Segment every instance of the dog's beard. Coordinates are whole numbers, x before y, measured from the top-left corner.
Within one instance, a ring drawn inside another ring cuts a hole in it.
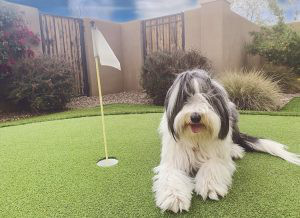
[[[190,141],[194,144],[198,144],[202,142],[206,142],[214,139],[218,137],[218,133],[220,128],[220,120],[217,114],[213,111],[209,110],[204,113],[202,111],[201,116],[201,120],[200,122],[196,124],[191,122],[190,118],[191,114],[191,112],[186,112],[184,108],[181,112],[179,112],[174,121],[174,126],[175,131],[178,136],[179,139],[181,139]]]

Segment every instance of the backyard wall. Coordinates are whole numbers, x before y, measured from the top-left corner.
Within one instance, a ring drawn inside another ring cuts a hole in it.
[[[122,51],[122,69],[124,77],[123,86],[125,91],[133,90],[137,90],[141,89],[140,84],[140,74],[143,63],[143,44],[142,40],[141,21],[133,21],[131,22],[123,23],[121,26]]]
[[[184,12],[184,38],[185,50],[194,49],[198,50],[212,62],[214,73],[222,73],[228,69],[237,69],[248,66],[260,66],[261,62],[259,57],[253,57],[246,54],[244,47],[246,43],[250,41],[250,37],[249,32],[259,30],[258,26],[231,11],[229,2],[225,0],[204,0],[200,7],[190,10]],[[121,24],[122,45],[123,55],[122,60],[123,62],[122,69],[124,77],[124,91],[135,90],[141,89],[140,82],[140,73],[144,58],[143,55],[143,36],[141,28],[141,20]]]
[[[185,40],[186,50],[193,49],[197,49],[206,57],[211,61],[216,72],[221,71],[222,69],[222,45],[223,41],[222,24],[222,5],[221,7],[222,0],[217,2],[212,2],[203,4],[201,8],[197,8],[193,10],[184,12],[185,18]]]
[[[193,49],[197,49],[212,62],[214,73],[222,73],[227,69],[237,69],[248,65],[253,66],[260,64],[260,59],[247,56],[245,52],[244,46],[250,39],[249,32],[255,30],[259,30],[259,27],[231,11],[229,2],[226,0],[201,0],[201,7],[183,12],[184,30],[184,40],[185,50]],[[144,59],[143,44],[142,21],[138,20],[119,24],[113,22],[94,20],[97,27],[103,34],[120,62],[122,70],[120,71],[114,68],[106,66],[100,66],[103,94],[114,93],[133,90],[141,90],[140,81],[140,74]],[[89,89],[89,95],[98,95],[95,64],[92,47],[92,41],[90,27],[90,22],[93,19],[83,18],[84,36],[84,45],[86,56],[87,73]],[[8,4],[25,14],[24,18],[32,31],[40,35],[39,11],[35,8],[13,4]],[[42,54],[41,45],[34,49]]]

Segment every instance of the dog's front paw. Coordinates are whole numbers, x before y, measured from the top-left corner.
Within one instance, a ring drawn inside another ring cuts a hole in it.
[[[169,210],[175,213],[189,210],[191,202],[192,194],[193,188],[194,190],[194,185],[190,177],[186,175],[186,173],[182,171],[175,169],[158,166],[153,171],[157,174],[153,178],[153,185],[152,189],[155,194],[156,205],[163,211]]]
[[[172,193],[168,193],[167,196],[162,197],[164,198],[159,199],[159,195],[156,203],[159,208],[163,211],[169,210],[174,212],[175,213],[185,211],[183,210],[188,211],[190,206],[190,201],[191,201],[189,196],[185,196],[180,194]]]
[[[234,163],[230,162],[214,161],[212,160],[201,167],[198,172],[195,178],[195,191],[199,196],[200,194],[205,201],[208,198],[214,200],[219,200],[219,196],[223,197],[227,194],[232,182],[232,175],[235,169]]]
[[[213,182],[211,183],[207,183],[204,181],[200,181],[196,183],[195,187],[195,191],[198,195],[202,196],[203,200],[205,200],[208,198],[212,200],[219,200],[219,196],[224,197],[228,192],[228,187],[225,185],[217,184]]]

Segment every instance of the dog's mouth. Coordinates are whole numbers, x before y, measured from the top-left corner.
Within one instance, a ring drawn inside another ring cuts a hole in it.
[[[191,123],[192,124],[189,124],[191,129],[193,133],[198,133],[202,131],[205,127],[203,124],[199,123],[195,124]]]

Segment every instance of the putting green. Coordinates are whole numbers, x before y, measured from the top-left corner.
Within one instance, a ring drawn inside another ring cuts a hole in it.
[[[116,156],[120,161],[118,165],[112,168],[100,168],[96,166],[96,162],[103,154],[100,118],[99,116],[35,123],[24,125],[0,128],[0,217],[42,217],[47,216],[86,217],[123,217],[142,216],[153,217],[162,216],[160,210],[156,208],[151,190],[153,173],[151,169],[159,163],[160,145],[157,129],[161,114],[137,114],[133,115],[115,115],[106,117],[109,152],[111,156]],[[300,167],[288,163],[278,158],[263,154],[247,154],[242,160],[237,161],[237,171],[234,176],[233,185],[228,195],[218,202],[212,201],[204,201],[199,197],[194,195],[190,212],[181,214],[186,216],[209,217],[299,217],[300,205]],[[291,151],[300,153],[300,142],[299,138],[300,122],[300,117],[253,115],[241,115],[241,130],[250,134],[271,138],[285,144],[289,145]],[[166,217],[173,213],[164,213]]]

